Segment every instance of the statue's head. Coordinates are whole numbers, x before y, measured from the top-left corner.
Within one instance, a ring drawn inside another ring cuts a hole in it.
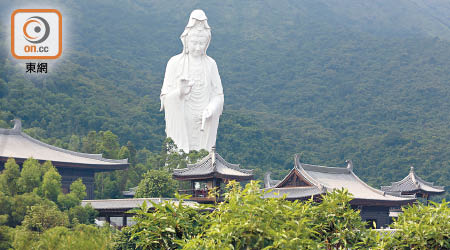
[[[205,14],[202,10],[194,10],[191,14],[187,25],[183,33],[180,38],[181,38],[183,45],[183,52],[187,54],[191,54],[194,56],[199,56],[205,54],[210,42],[211,38],[211,31],[209,26],[207,22],[207,18]]]

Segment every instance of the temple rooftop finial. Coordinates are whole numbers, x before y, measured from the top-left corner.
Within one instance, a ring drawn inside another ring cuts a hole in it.
[[[352,160],[349,159],[345,161],[347,164],[347,169],[351,170],[352,172],[353,170],[353,165]]]
[[[211,152],[211,157],[212,163],[214,166],[216,159],[215,155],[216,153],[216,149],[215,144],[213,147],[212,145]]]
[[[302,168],[300,161],[300,154],[295,154],[294,157],[294,168],[297,168],[298,169]]]
[[[20,119],[18,118],[16,118],[10,121],[14,122],[14,125],[13,130],[15,131],[19,131],[19,133],[22,129],[22,124]]]
[[[412,165],[410,168],[410,172],[413,173],[414,171],[414,167]]]

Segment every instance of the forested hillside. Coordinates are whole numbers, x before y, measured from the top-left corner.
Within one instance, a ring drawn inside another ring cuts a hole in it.
[[[13,117],[20,117],[29,134],[59,146],[85,151],[90,148],[82,145],[83,137],[87,140],[89,131],[112,131],[118,138],[120,146],[130,141],[140,155],[140,163],[146,164],[147,150],[158,154],[164,139],[164,116],[159,111],[159,95],[166,63],[171,56],[181,52],[180,37],[192,9],[201,8],[207,13],[213,38],[207,53],[217,61],[225,93],[225,106],[218,133],[217,146],[219,152],[228,161],[257,169],[258,178],[269,169],[276,179],[282,177],[293,165],[293,153],[301,153],[303,162],[325,165],[343,166],[345,159],[352,158],[359,177],[376,187],[404,178],[413,164],[419,176],[440,185],[450,186],[450,31],[450,3],[444,0],[360,1],[223,1],[214,3],[198,1],[83,0],[65,1],[49,1],[48,7],[57,8],[63,13],[64,26],[64,55],[49,67],[50,74],[43,76],[25,76],[25,61],[14,60],[9,53],[9,17],[13,9],[27,7],[26,1],[0,1],[0,125],[6,128]]]

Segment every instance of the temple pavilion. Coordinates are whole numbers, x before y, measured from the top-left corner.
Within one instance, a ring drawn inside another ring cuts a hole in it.
[[[87,199],[94,199],[94,173],[117,170],[123,170],[127,168],[129,164],[127,159],[119,160],[107,159],[103,158],[101,154],[89,154],[76,152],[56,147],[37,140],[22,132],[21,120],[15,119],[15,124],[13,129],[0,129],[0,170],[4,169],[4,165],[9,158],[14,158],[16,162],[21,166],[29,158],[33,158],[42,163],[46,161],[51,161],[58,171],[62,178],[62,188],[65,193],[69,192],[70,184],[80,177],[86,187]]]
[[[279,181],[271,180],[270,175],[266,175],[265,180],[265,189],[270,191],[264,197],[269,198],[284,197],[289,200],[304,200],[312,198],[316,200],[320,200],[321,195],[336,189],[346,188],[353,197],[350,203],[352,208],[360,210],[360,214],[363,220],[376,222],[377,227],[383,227],[390,224],[389,212],[391,207],[396,207],[412,203],[416,200],[414,196],[395,196],[374,188],[365,183],[354,174],[353,169],[353,165],[351,161],[347,161],[347,167],[328,167],[301,163],[297,154],[294,160],[294,167],[283,180]]]
[[[193,164],[188,164],[187,168],[179,169],[175,169],[173,173],[173,178],[182,181],[189,181],[189,189],[179,190],[179,194],[187,194],[191,195],[190,200],[207,203],[217,201],[221,198],[219,197],[209,197],[208,192],[216,188],[219,195],[223,190],[224,187],[230,180],[243,181],[253,180],[253,171],[241,168],[239,164],[232,164],[225,161],[216,151],[214,146],[209,154],[197,163]]]
[[[401,180],[397,182],[392,182],[390,186],[381,186],[381,190],[392,193],[398,193],[402,195],[415,195],[418,197],[425,198],[428,202],[429,196],[434,195],[441,194],[445,192],[444,186],[435,186],[434,183],[425,181],[415,174],[414,167],[411,166],[409,174]]]

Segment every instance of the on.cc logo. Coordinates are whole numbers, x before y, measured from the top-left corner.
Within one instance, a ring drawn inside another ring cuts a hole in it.
[[[48,23],[44,18],[38,16],[35,16],[28,18],[23,27],[23,32],[26,40],[32,43],[36,44],[44,42],[48,37],[50,33],[50,27]],[[31,29],[31,33],[30,35],[30,31]]]
[[[16,9],[11,16],[11,54],[17,59],[58,59],[62,53],[62,17],[60,12],[55,9]]]

